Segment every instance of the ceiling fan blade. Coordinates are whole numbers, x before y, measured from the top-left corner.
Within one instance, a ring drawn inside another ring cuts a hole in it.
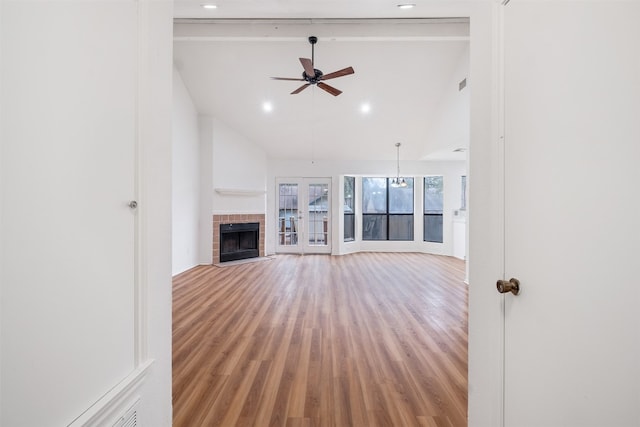
[[[271,79],[276,80],[296,81],[305,81],[304,79],[300,78],[291,78],[275,77],[271,77]]]
[[[305,84],[300,87],[292,92],[290,93],[293,94],[297,94],[301,92],[303,90],[310,86],[310,84]]]
[[[320,77],[319,80],[326,80],[347,75],[354,74],[354,70],[352,67],[348,67],[343,69],[327,74]]]
[[[339,95],[343,92],[327,84],[322,82],[317,82],[317,86],[329,93],[335,96]]]
[[[299,58],[300,61],[302,65],[307,76],[311,77],[312,79],[315,75],[315,71],[313,65],[312,60],[308,58]]]

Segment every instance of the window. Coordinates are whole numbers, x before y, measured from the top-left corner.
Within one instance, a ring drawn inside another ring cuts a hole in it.
[[[443,241],[443,176],[430,176],[424,178],[424,241],[442,243]]]
[[[355,177],[344,176],[344,200],[343,204],[344,208],[344,242],[355,240],[355,206],[354,202],[355,196]]]
[[[413,178],[406,178],[407,187],[395,187],[390,185],[391,178],[363,178],[363,240],[394,240],[409,241],[413,240]]]

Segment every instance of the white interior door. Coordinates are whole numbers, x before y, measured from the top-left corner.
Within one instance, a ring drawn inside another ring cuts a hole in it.
[[[137,69],[138,5],[134,2],[2,2],[2,106],[0,187],[2,195],[0,269],[2,286],[0,387],[2,391],[0,426],[67,426],[133,371],[135,358],[134,235],[136,210],[128,207],[135,194],[135,165]]]
[[[640,164],[640,2],[597,1],[535,1],[513,0],[504,7],[505,109],[505,279],[516,277],[521,283],[520,295],[505,294],[505,351],[504,414],[506,427],[547,426],[640,426],[640,286],[636,277],[640,245],[639,198]]]
[[[331,253],[331,178],[279,178],[276,186],[278,205],[278,218],[276,239],[278,252],[289,253]]]

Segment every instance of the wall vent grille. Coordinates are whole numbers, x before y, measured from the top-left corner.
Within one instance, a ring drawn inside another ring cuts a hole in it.
[[[124,415],[119,418],[113,426],[114,427],[140,427],[140,424],[138,422],[137,410],[139,398],[127,411]]]

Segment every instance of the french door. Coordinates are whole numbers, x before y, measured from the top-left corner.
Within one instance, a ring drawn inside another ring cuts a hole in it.
[[[331,178],[279,178],[276,182],[277,217],[276,238],[277,253],[331,253]]]

